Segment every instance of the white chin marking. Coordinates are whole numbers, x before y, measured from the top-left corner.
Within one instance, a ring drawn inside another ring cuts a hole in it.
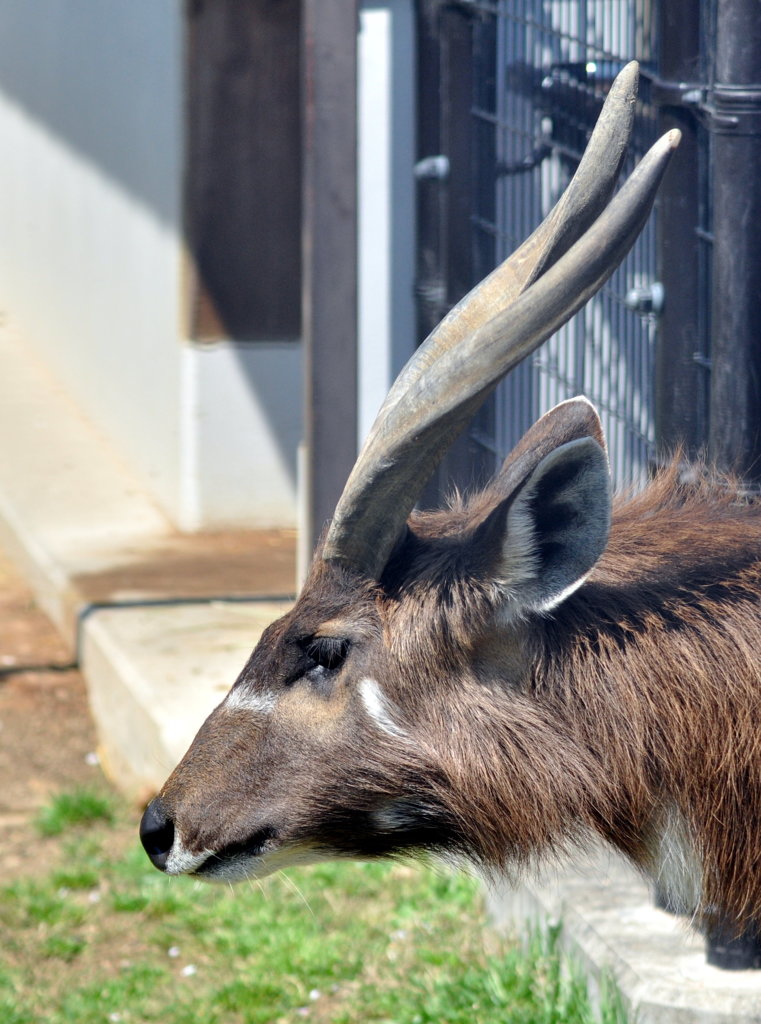
[[[195,854],[185,849],[180,839],[176,837],[165,868],[165,873],[169,875],[178,875],[191,873],[199,868],[213,855],[213,851],[207,849]]]
[[[239,686],[234,688],[229,692],[222,705],[226,710],[245,711],[256,714],[271,714],[277,703],[276,695],[270,692],[257,693],[252,692],[244,686]]]
[[[292,844],[254,856],[241,855],[235,858],[214,860],[207,871],[198,879],[212,883],[232,883],[241,881],[262,879],[278,871],[299,865],[308,864],[335,858],[337,854],[331,855],[329,851],[323,851],[299,844]]]
[[[220,858],[213,849],[207,849],[195,854],[186,849],[177,835],[164,870],[166,874],[174,876],[194,873],[205,866],[205,871],[197,878],[214,883],[226,883],[263,878],[279,870],[302,864],[307,864],[328,859],[334,859],[340,854],[301,843],[289,844],[255,855],[242,854],[231,858]]]
[[[366,712],[378,728],[388,735],[397,738],[405,738],[407,734],[394,720],[392,716],[392,706],[383,693],[377,681],[371,678],[363,678],[359,684],[359,690]]]

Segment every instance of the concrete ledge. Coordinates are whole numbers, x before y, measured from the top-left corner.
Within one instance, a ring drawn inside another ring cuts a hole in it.
[[[599,985],[605,973],[614,978],[635,1024],[761,1024],[761,971],[723,971],[706,964],[703,939],[689,929],[686,920],[656,909],[647,883],[622,859],[602,849],[590,855],[580,854],[575,863],[560,866],[521,886],[490,892],[488,899],[491,916],[499,928],[518,932],[558,922],[562,923],[562,944],[577,960],[593,982]]]
[[[8,328],[0,330],[0,543],[24,574],[40,603],[77,657],[88,684],[104,765],[116,783],[127,793],[142,798],[161,785],[205,717],[236,678],[266,623],[281,613],[281,604],[264,604],[258,598],[292,593],[295,587],[295,530],[235,531],[186,535],[178,533],[137,485],[130,472],[48,372]]]

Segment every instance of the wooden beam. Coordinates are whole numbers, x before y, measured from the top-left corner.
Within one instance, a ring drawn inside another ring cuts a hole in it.
[[[311,551],[327,519],[331,516],[356,456],[357,418],[357,30],[357,0],[304,0],[302,9],[304,81],[303,258],[302,319],[305,355],[306,527],[309,536],[302,541]]]

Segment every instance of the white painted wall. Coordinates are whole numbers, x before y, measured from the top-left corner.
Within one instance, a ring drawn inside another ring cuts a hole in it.
[[[358,363],[358,441],[361,445],[394,378],[412,353],[415,343],[414,279],[415,275],[415,196],[413,170],[415,159],[415,38],[412,0],[366,0],[361,4],[358,49],[358,199],[359,206],[358,271],[359,358]]]
[[[300,352],[298,344],[198,347],[186,343],[181,322],[181,272],[183,0],[98,0],[97,4],[71,0],[3,0],[0,15],[0,305],[16,323],[25,342],[42,356],[88,417],[94,421],[172,520],[181,528],[294,524],[296,443],[301,434]]]
[[[186,490],[181,502],[184,529],[195,529],[207,523],[238,522],[242,525],[292,526],[296,518],[295,502],[296,454],[302,438],[302,366],[300,346],[291,343],[219,344],[209,347],[184,346],[182,350],[182,434],[187,440],[183,447],[181,481]],[[243,449],[231,454],[231,443]]]

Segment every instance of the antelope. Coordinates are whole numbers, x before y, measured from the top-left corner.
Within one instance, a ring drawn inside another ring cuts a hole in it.
[[[500,379],[575,313],[606,281],[643,227],[679,134],[674,130],[657,142],[611,199],[632,126],[638,71],[632,62],[613,84],[576,175],[547,219],[521,247],[453,309],[416,353],[391,388],[317,548],[307,580],[292,610],[267,628],[230,692],[204,723],[189,749],[142,817],[141,838],[152,863],[167,874],[224,882],[265,875],[285,866],[327,858],[383,858],[425,852],[466,859],[490,876],[566,851],[594,836],[608,842],[659,883],[708,933],[729,922],[739,932],[761,919],[761,505],[740,501],[730,486],[705,473],[685,482],[674,463],[637,494],[613,499],[601,419],[584,397],[563,402],[531,427],[485,490],[442,509],[420,512],[414,506],[433,469]]]

